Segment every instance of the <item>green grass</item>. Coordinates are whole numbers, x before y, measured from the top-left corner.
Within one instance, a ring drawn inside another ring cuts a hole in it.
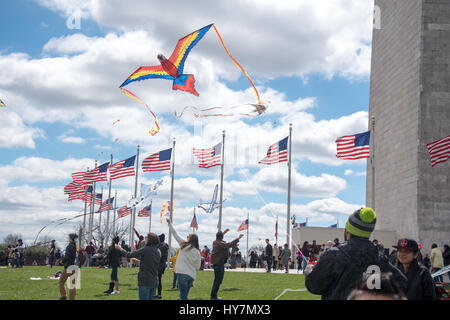
[[[291,274],[275,274],[240,272],[227,272],[218,294],[225,300],[272,300],[279,296],[285,288],[298,289],[305,288],[303,275]],[[62,267],[39,267],[27,266],[21,269],[0,269],[0,300],[55,300],[59,298],[58,280],[49,280],[46,276],[50,276],[63,269]],[[107,295],[103,293],[108,287],[111,269],[89,269],[81,268],[81,289],[77,291],[76,300],[138,300],[137,281],[138,268],[119,268],[119,295]],[[196,280],[188,295],[190,300],[208,300],[215,273],[211,271],[198,271]],[[163,290],[162,294],[163,300],[179,300],[179,291],[171,291],[173,276],[172,270],[166,270],[163,276]],[[287,292],[278,300],[318,300],[321,296],[314,295],[306,291],[301,292]],[[44,280],[32,281],[29,277],[39,277]]]

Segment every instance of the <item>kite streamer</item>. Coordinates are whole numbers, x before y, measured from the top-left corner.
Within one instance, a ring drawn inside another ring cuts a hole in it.
[[[222,116],[232,116],[239,115],[244,116],[251,117],[255,114],[250,114],[255,113],[262,114],[266,110],[267,106],[264,104],[242,104],[244,105],[239,105],[228,108],[229,107],[215,107],[200,109],[194,106],[188,106],[184,107],[181,113],[179,115],[175,110],[175,117],[180,118],[186,110],[190,108],[194,110],[193,114],[196,118],[200,117],[201,118],[205,117]],[[206,112],[219,109],[236,109],[244,106],[253,106],[254,110],[250,111],[250,113],[243,113],[238,112],[234,113],[221,113],[203,114]]]
[[[154,118],[156,129],[153,126],[150,130],[149,133],[153,136],[158,133],[160,129],[158,123],[157,124],[157,119],[155,115],[150,109],[147,104],[134,94],[128,90],[123,88],[120,88],[124,94],[125,94],[131,98],[132,98],[145,105],[147,109],[152,115]]]
[[[252,81],[247,73],[243,68],[232,56],[225,45],[215,25],[213,25],[213,27],[217,34],[223,46],[227,53],[230,57],[235,63],[243,72],[246,76],[253,87],[255,91],[258,100],[258,104],[262,104],[262,102],[260,100],[258,92]]]

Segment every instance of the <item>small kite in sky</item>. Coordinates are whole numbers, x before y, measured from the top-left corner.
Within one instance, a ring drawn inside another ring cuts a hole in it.
[[[111,124],[114,125],[119,122],[120,122],[120,119],[116,120]]]
[[[0,107],[6,107],[5,103],[0,99]]]
[[[213,24],[210,24],[187,35],[179,40],[172,54],[168,59],[162,54],[158,54],[157,57],[161,65],[146,67],[147,66],[140,67],[134,72],[121,84],[120,89],[132,82],[148,79],[162,79],[173,80],[173,84],[172,89],[185,91],[193,94],[197,96],[199,95],[194,87],[195,79],[192,74],[183,74],[184,64],[187,57],[192,48],[200,41]]]
[[[117,143],[115,142],[119,141],[119,138],[115,138],[113,142],[113,143]]]

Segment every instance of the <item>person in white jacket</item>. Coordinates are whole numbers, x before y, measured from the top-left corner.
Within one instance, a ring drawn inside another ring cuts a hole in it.
[[[190,233],[185,240],[178,235],[169,218],[166,219],[170,230],[176,240],[179,244],[180,248],[174,272],[177,274],[180,297],[181,300],[188,300],[189,291],[196,277],[196,272],[200,269],[201,261],[201,254],[199,246],[198,236],[194,233]]]

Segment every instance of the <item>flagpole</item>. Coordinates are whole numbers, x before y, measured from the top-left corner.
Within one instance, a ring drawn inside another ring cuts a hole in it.
[[[172,224],[173,222],[173,199],[174,179],[174,175],[175,155],[175,148],[176,140],[174,136],[173,140],[172,155],[171,154],[172,161],[171,180],[171,184],[170,205],[169,209],[170,213],[170,220]],[[169,267],[170,263],[170,259],[171,239],[172,235],[169,227],[169,238],[168,242],[169,248],[169,253],[167,256],[167,265],[166,263],[167,268]]]
[[[220,194],[220,199],[219,216],[218,231],[221,231],[222,219],[222,215],[223,195],[223,181],[224,161],[224,154],[225,134],[225,130],[223,130],[222,152],[221,171],[221,175]]]
[[[291,157],[292,137],[292,122],[288,125],[290,126],[289,131],[289,149],[288,170],[288,186],[287,207],[287,242],[289,249],[290,247],[290,207],[291,187]]]
[[[93,216],[93,211],[94,207],[93,205],[93,201],[95,197],[95,182],[93,182],[93,186],[91,194],[90,208],[89,225],[89,231],[88,242],[89,244],[92,240],[92,234]],[[95,164],[94,171],[97,166],[97,160],[95,160]]]
[[[370,150],[372,154],[371,158],[372,174],[372,183],[371,206],[374,211],[375,209],[375,166],[374,161],[375,143],[375,118],[373,115],[371,119],[372,121],[372,130],[370,134],[372,139],[372,143],[370,147]]]
[[[109,228],[109,224],[110,206],[112,204],[108,203],[107,212],[107,218],[105,234],[106,242],[107,244],[109,241],[109,232],[110,232]],[[111,187],[112,181],[110,178],[109,181],[108,202],[110,201],[111,197]],[[111,166],[113,163],[113,156],[111,153],[110,164]]]
[[[149,219],[149,234],[151,231],[151,220],[152,206],[152,198],[151,200],[150,206]]]
[[[134,232],[136,211],[136,207],[134,207],[132,211],[132,213],[130,221],[130,244],[133,244],[134,240]],[[138,180],[139,162],[139,151],[140,145],[137,145],[137,150],[135,162],[136,167],[135,178],[135,183],[134,198],[138,197],[137,196],[137,184]]]
[[[115,232],[115,225],[116,215],[117,199],[117,190],[115,190],[114,206],[113,217],[113,223],[112,230],[111,234],[112,232],[112,236],[111,238],[115,236],[114,234]]]
[[[103,201],[103,186],[102,184],[101,191],[102,196],[99,210],[99,231],[101,243],[102,247],[104,243],[103,242],[103,237],[101,237],[101,212],[100,208],[101,210],[101,205]]]
[[[89,187],[85,187],[84,207],[83,224],[83,230],[82,235],[84,242],[86,242],[86,238],[85,234],[86,230],[86,219],[87,195],[87,191]]]
[[[193,233],[195,233],[194,228],[193,226],[192,230],[193,228],[192,232],[193,230]],[[195,206],[194,208],[194,218],[195,216]]]
[[[246,253],[245,257],[244,272],[246,271],[246,266],[248,262],[248,249],[249,233],[249,212],[247,212],[247,230]]]
[[[278,214],[276,217],[276,233],[275,231],[276,239],[276,243],[278,246]]]

